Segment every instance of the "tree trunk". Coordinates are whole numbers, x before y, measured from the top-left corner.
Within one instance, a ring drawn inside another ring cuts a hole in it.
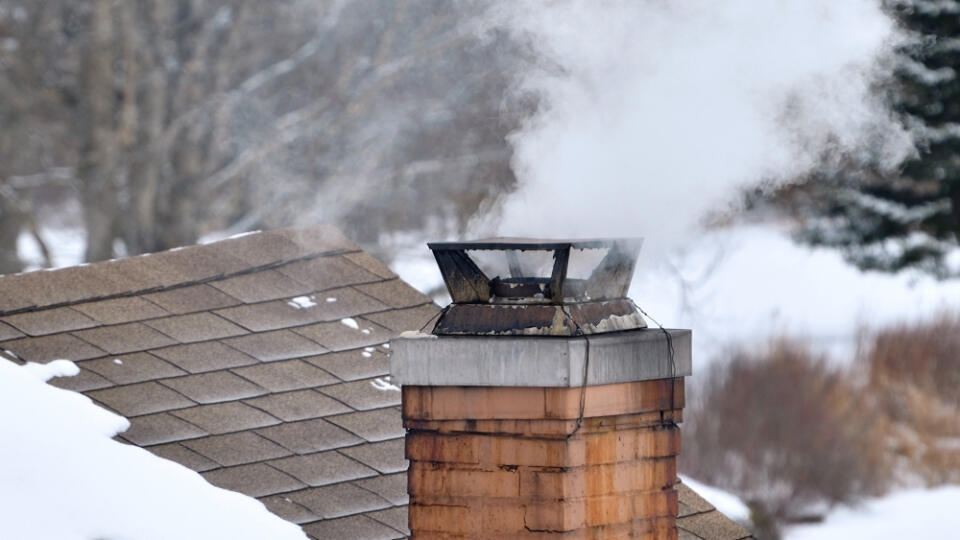
[[[110,0],[93,0],[90,41],[83,59],[81,82],[83,91],[80,109],[81,132],[83,139],[79,175],[81,182],[81,201],[83,205],[87,240],[85,255],[87,261],[105,260],[112,256],[117,210],[116,175],[117,145],[114,126],[115,102],[113,67],[113,25],[111,8],[114,3]]]

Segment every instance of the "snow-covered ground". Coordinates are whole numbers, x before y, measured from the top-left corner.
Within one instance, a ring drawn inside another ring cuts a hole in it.
[[[21,366],[0,358],[0,538],[24,540],[167,540],[171,539],[278,540],[306,539],[300,528],[270,513],[259,501],[210,485],[198,474],[178,464],[157,457],[143,449],[115,441],[110,438],[129,427],[129,421],[98,406],[81,394],[59,389],[44,382],[53,376],[77,374],[79,368],[67,361]]]
[[[894,492],[883,497],[865,501],[855,507],[841,506],[828,512],[823,522],[788,527],[783,532],[783,540],[896,540],[909,539],[944,540],[957,538],[960,530],[960,486],[945,486],[928,490],[916,489]],[[701,483],[684,476],[682,481],[693,489],[725,515],[741,523],[749,523],[750,509],[735,495]]]
[[[946,486],[927,490],[912,490],[897,492],[878,499],[868,501],[855,508],[841,507],[829,513],[823,523],[791,527],[784,532],[784,540],[849,540],[854,539],[887,540],[917,539],[932,540],[946,540],[960,538],[960,486]]]

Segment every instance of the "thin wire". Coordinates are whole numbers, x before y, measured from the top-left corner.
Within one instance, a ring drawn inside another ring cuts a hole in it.
[[[585,400],[588,377],[590,356],[590,339],[579,324],[571,315],[564,304],[560,304],[561,308],[571,322],[575,325],[578,332],[585,340],[585,349],[584,364],[582,376],[582,381],[580,389],[579,406],[579,410],[574,429],[564,437],[568,439],[572,438],[581,428],[585,412]]]
[[[651,316],[641,307],[634,301],[630,299],[631,302],[640,313],[657,325],[665,336],[668,349],[668,357],[670,365],[670,376],[671,380],[670,391],[670,399],[671,407],[673,407],[675,402],[675,382],[676,374],[675,349],[673,343],[672,336],[669,331],[664,328],[658,321]],[[676,426],[676,421],[670,420],[670,424]],[[660,416],[663,417],[662,411]]]
[[[430,318],[425,323],[419,330],[419,332],[423,332],[424,329],[432,322],[438,320],[450,307],[451,304],[446,306],[439,311]]]

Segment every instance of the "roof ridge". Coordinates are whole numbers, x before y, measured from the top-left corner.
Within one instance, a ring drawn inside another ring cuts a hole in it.
[[[48,269],[0,276],[0,315],[9,315],[172,290],[262,271],[297,262],[362,251],[335,227],[321,225],[305,228],[291,228],[243,234],[214,242],[175,248],[165,251],[57,269]]]

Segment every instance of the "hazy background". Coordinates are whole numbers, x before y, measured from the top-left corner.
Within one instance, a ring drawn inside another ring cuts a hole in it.
[[[682,470],[742,497],[760,539],[800,533],[794,523],[831,517],[834,508],[900,492],[960,482],[960,279],[960,78],[960,2],[953,0],[603,0],[505,1],[273,0],[0,0],[0,274],[162,250],[257,229],[332,222],[427,293],[443,296],[424,241],[493,235],[642,236],[647,239],[631,294],[664,324],[695,328],[698,366],[691,385]]]

